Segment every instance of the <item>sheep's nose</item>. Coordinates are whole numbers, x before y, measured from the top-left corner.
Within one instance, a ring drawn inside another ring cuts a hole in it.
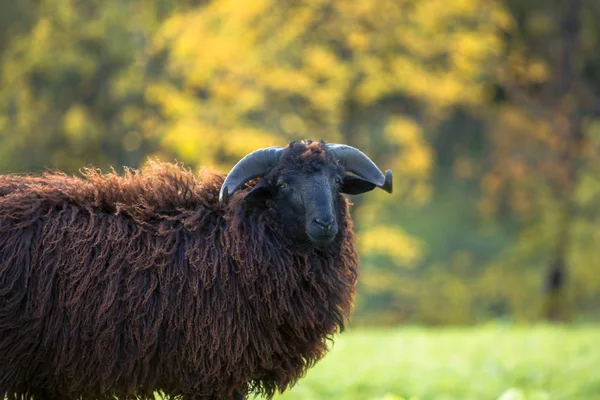
[[[314,222],[321,227],[326,231],[329,231],[334,222],[334,220],[333,216],[328,216],[326,217],[320,218],[316,218],[315,217]]]

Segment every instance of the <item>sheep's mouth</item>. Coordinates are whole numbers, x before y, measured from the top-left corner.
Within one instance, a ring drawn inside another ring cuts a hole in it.
[[[314,235],[307,231],[306,233],[308,237],[312,243],[318,246],[326,246],[332,243],[336,237],[336,233],[330,234],[328,234]]]

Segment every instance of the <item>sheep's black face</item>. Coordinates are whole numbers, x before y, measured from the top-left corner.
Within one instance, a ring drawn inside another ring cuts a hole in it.
[[[312,243],[318,246],[325,246],[331,243],[337,235],[339,230],[341,191],[343,183],[344,171],[334,160],[328,160],[324,153],[311,159],[301,160],[295,160],[282,157],[281,163],[258,183],[253,190],[246,195],[245,200],[250,203],[259,204],[268,204],[271,209],[276,212],[281,231],[287,236],[292,238],[301,243]]]
[[[342,176],[336,168],[328,167],[321,170],[308,173],[298,173],[298,171],[286,171],[278,176],[275,186],[275,195],[272,202],[272,207],[281,216],[282,228],[286,232],[299,240],[309,239],[314,245],[323,246],[329,244],[334,240],[338,232],[338,221],[340,217],[340,197],[339,190],[342,180]]]
[[[285,209],[297,209],[300,216],[304,216],[304,230],[309,239],[316,245],[326,245],[333,241],[338,232],[338,220],[340,216],[339,206],[340,200],[339,190],[342,180],[342,176],[331,168],[327,168],[326,170],[312,173],[303,177],[296,184],[286,185],[284,180],[278,187],[281,194],[281,205]],[[297,188],[298,194],[295,196],[287,190]],[[301,227],[302,221],[297,221]],[[292,176],[286,179],[293,180]],[[290,214],[287,218],[293,218]]]

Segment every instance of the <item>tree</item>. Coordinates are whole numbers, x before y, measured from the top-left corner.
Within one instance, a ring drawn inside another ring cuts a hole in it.
[[[544,315],[551,320],[565,320],[569,316],[566,285],[569,261],[574,249],[573,238],[575,225],[584,211],[578,197],[583,178],[591,168],[597,169],[598,155],[598,142],[590,139],[592,123],[600,114],[600,89],[597,71],[600,67],[598,33],[595,21],[600,15],[600,8],[597,3],[578,0],[554,2],[506,0],[506,4],[514,17],[514,25],[506,33],[504,61],[498,67],[498,86],[503,99],[495,124],[493,145],[495,156],[492,162],[491,173],[484,179],[484,187],[488,194],[486,207],[496,208],[503,192],[508,205],[521,217],[525,225],[524,233],[529,234],[531,229],[539,229],[546,255]]]
[[[49,167],[73,171],[86,164],[101,166],[138,165],[148,153],[157,149],[156,128],[158,115],[146,105],[145,89],[161,70],[161,57],[150,58],[146,50],[160,22],[178,2],[115,1],[43,0],[24,2],[8,10],[21,17],[21,23],[1,25],[10,36],[0,35],[0,46],[2,65],[0,80],[0,171],[31,171]]]

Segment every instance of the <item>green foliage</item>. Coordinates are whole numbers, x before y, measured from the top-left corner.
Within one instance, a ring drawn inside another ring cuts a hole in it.
[[[152,81],[152,68],[157,64],[144,52],[158,24],[160,3],[108,1],[47,0],[35,5],[36,18],[30,30],[15,34],[3,51],[0,84],[0,171],[29,171],[52,167],[73,172],[86,164],[102,165],[138,165],[146,154],[154,149],[155,122],[153,109],[144,106],[145,87]]]
[[[599,327],[565,327],[553,326],[515,327],[488,326],[476,328],[454,328],[432,329],[408,328],[389,330],[351,330],[337,338],[331,352],[290,391],[275,398],[280,399],[323,400],[327,399],[394,400],[563,400],[569,399],[598,400],[600,371],[596,366],[600,361],[600,351],[596,345]]]

